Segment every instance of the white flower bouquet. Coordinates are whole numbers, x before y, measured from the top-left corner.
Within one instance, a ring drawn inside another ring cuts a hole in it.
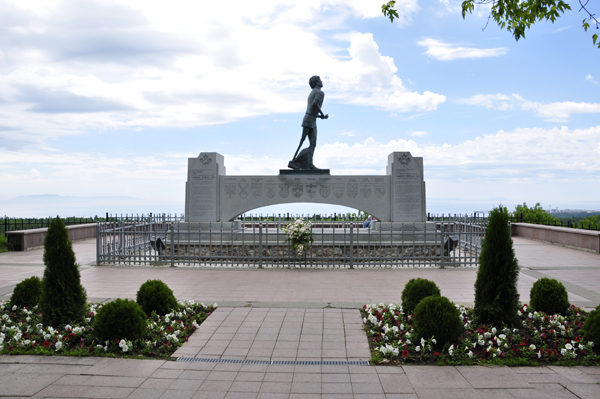
[[[311,225],[310,221],[306,221],[300,218],[288,224],[283,228],[286,234],[286,242],[291,243],[292,250],[296,252],[299,258],[301,257],[304,250],[309,248],[313,241]]]

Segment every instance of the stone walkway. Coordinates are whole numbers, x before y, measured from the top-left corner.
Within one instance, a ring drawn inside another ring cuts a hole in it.
[[[0,356],[0,397],[103,398],[430,398],[600,398],[600,367],[522,367],[518,368],[467,366],[450,367],[422,366],[389,367],[364,365],[370,356],[358,309],[370,302],[398,302],[405,283],[413,277],[424,277],[436,282],[445,296],[458,303],[472,304],[476,269],[348,270],[218,270],[95,266],[95,239],[73,243],[84,284],[91,301],[108,301],[115,298],[134,298],[139,286],[148,279],[161,279],[173,289],[177,298],[219,303],[219,307],[175,354],[179,361],[20,356]],[[600,255],[514,237],[515,249],[521,268],[518,288],[523,302],[528,302],[531,285],[540,277],[556,278],[563,282],[573,303],[590,309],[600,304]],[[8,300],[15,284],[32,275],[43,276],[42,249],[21,253],[0,253],[0,300]]]

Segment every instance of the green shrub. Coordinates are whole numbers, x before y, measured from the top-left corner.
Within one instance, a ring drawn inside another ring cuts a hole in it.
[[[58,217],[50,221],[44,241],[44,253],[43,258],[45,266],[43,281],[42,299],[40,306],[44,325],[58,327],[71,323],[78,322],[84,317],[87,307],[85,291],[80,281],[80,273],[64,222]]]
[[[568,310],[570,305],[567,292],[563,284],[554,279],[546,278],[541,278],[534,283],[530,292],[530,306],[537,311],[542,311],[550,315],[557,313],[560,314],[565,315]]]
[[[446,343],[456,341],[463,329],[463,324],[460,316],[460,312],[453,303],[443,296],[430,296],[425,298],[416,306],[413,319],[415,332],[419,338],[429,339],[434,336],[437,342],[442,345]]]
[[[9,251],[8,250],[7,242],[7,238],[4,234],[0,234],[0,253]]]
[[[172,290],[163,282],[159,280],[148,280],[138,289],[136,300],[146,314],[149,315],[154,311],[157,315],[165,315],[178,307],[178,304]]]
[[[514,252],[509,223],[509,216],[506,208],[500,206],[491,211],[488,220],[479,260],[479,267],[475,284],[475,296],[474,313],[479,323],[484,324],[491,324],[499,327],[504,323],[511,325],[518,323],[519,297],[517,286],[519,267]]]
[[[39,304],[42,298],[42,282],[37,276],[33,276],[17,284],[10,299],[9,306],[11,308],[15,305],[19,307],[25,307],[32,308]]]
[[[585,338],[589,341],[593,341],[596,345],[600,344],[600,304],[595,309],[589,313],[587,318],[582,327],[584,334]]]
[[[94,320],[93,327],[94,335],[102,341],[119,339],[136,340],[145,337],[147,327],[146,316],[142,309],[136,302],[128,300],[117,299],[108,303],[99,309]]]
[[[422,299],[431,296],[440,296],[441,294],[439,289],[433,281],[421,278],[410,279],[405,286],[401,296],[402,302],[402,307],[405,314],[408,315],[412,314],[416,307]]]

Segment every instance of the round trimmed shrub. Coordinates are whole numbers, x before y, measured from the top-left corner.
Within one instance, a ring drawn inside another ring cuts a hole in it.
[[[541,278],[534,283],[530,292],[530,304],[533,309],[537,311],[542,311],[549,315],[558,314],[566,314],[570,306],[567,292],[563,284],[554,279],[546,278]]]
[[[178,304],[172,290],[163,282],[159,280],[148,280],[138,289],[136,300],[146,314],[151,315],[152,311],[161,316],[171,312],[172,310],[177,308]]]
[[[37,276],[33,276],[17,284],[14,289],[9,304],[10,309],[15,305],[19,307],[25,307],[32,308],[39,304],[42,298],[42,282]]]
[[[587,340],[595,343],[596,345],[600,343],[600,304],[594,310],[589,313],[587,318],[582,327],[584,335]]]
[[[430,296],[423,299],[415,308],[413,320],[415,332],[419,338],[429,339],[434,336],[438,344],[442,345],[448,342],[456,341],[463,329],[463,325],[459,311],[454,304],[445,297],[441,296]]]
[[[142,309],[136,302],[128,300],[117,299],[108,303],[99,309],[94,320],[93,327],[94,335],[102,341],[120,339],[135,340],[143,338],[145,336],[147,328],[146,316]]]
[[[408,315],[412,314],[418,304],[425,298],[431,296],[440,296],[441,294],[437,285],[432,281],[422,278],[410,279],[405,286],[401,296],[402,302],[402,307],[405,314]]]

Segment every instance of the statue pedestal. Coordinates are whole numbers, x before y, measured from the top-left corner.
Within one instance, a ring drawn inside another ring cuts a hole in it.
[[[280,175],[330,175],[330,170],[328,169],[280,169],[279,172]]]

